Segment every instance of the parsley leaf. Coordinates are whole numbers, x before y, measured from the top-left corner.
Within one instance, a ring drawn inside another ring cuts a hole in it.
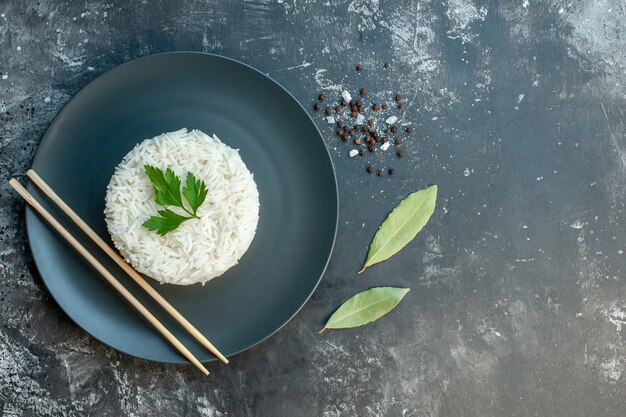
[[[203,180],[198,180],[192,173],[188,172],[187,174],[185,187],[183,187],[182,194],[180,189],[181,181],[169,167],[164,172],[158,168],[150,165],[144,165],[145,171],[153,186],[155,193],[155,200],[158,205],[164,206],[168,205],[180,208],[190,216],[181,215],[169,209],[159,210],[158,212],[159,216],[152,216],[142,224],[150,231],[155,231],[162,236],[174,230],[185,221],[194,218],[198,219],[197,211],[206,198],[208,191],[206,185]],[[183,203],[183,195],[191,211]]]
[[[153,185],[156,197],[157,204],[162,205],[171,205],[179,207],[183,207],[180,189],[181,181],[169,167],[165,172],[157,168],[149,165],[143,165],[146,173]]]
[[[193,174],[189,172],[186,179],[186,184],[182,191],[184,196],[192,210],[194,215],[196,215],[197,210],[204,201],[207,195],[208,191],[204,182],[205,181],[198,180]]]
[[[142,224],[149,230],[153,231],[162,236],[174,230],[185,221],[194,217],[186,217],[178,214],[169,209],[158,210],[159,216],[152,216]]]

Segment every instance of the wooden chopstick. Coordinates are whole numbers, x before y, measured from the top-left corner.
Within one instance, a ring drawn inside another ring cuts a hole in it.
[[[143,289],[184,328],[197,340],[224,363],[228,364],[229,362],[209,340],[166,300],[136,271],[112,248],[79,217],[51,188],[34,170],[30,169],[26,174],[35,185],[42,190],[45,195],[52,201],[95,243]]]
[[[11,178],[9,182],[12,187],[18,192],[31,207],[36,211],[77,251],[138,311],[182,354],[200,370],[205,375],[209,375],[208,371],[188,349],[155,317],[91,254],[38,202],[34,198],[17,180]]]

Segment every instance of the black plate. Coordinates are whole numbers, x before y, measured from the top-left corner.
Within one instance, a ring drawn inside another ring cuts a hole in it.
[[[240,154],[256,180],[260,196],[260,217],[256,237],[238,265],[205,285],[180,286],[152,284],[227,356],[238,353],[264,340],[288,322],[310,297],[325,270],[334,242],[337,224],[338,202],[336,181],[330,157],[318,130],[302,106],[282,87],[259,71],[234,60],[210,54],[180,52],[154,55],[135,60],[108,71],[81,90],[61,111],[48,129],[34,158],[33,167],[86,222],[110,242],[103,216],[105,190],[115,167],[132,147],[143,139],[185,127],[216,134],[229,146],[240,149]],[[183,363],[184,359],[84,261],[31,210],[27,210],[26,217],[29,241],[37,267],[47,287],[60,306],[79,326],[104,343],[127,354],[160,362]],[[203,362],[216,359],[189,336],[111,262],[104,263]],[[101,254],[83,238],[91,252]],[[29,185],[29,190],[37,195],[35,188]]]

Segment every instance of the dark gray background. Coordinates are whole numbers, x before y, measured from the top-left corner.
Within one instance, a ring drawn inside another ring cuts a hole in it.
[[[626,29],[625,5],[622,0],[576,1],[514,0],[488,3],[477,0],[308,2],[303,0],[268,2],[174,1],[0,1],[0,312],[0,408],[2,416],[506,416],[623,416],[626,412],[626,310],[624,202],[626,187]],[[348,150],[321,119],[315,115],[336,163],[341,205],[337,243],[330,266],[313,298],[294,320],[270,340],[232,359],[232,365],[210,364],[211,377],[203,378],[191,367],[163,366],[129,358],[97,343],[71,322],[51,300],[33,267],[25,239],[22,202],[7,187],[8,176],[24,173],[49,122],[70,97],[102,72],[128,60],[153,53],[174,50],[209,51],[239,59],[271,75],[308,107],[319,91],[335,98],[343,88],[353,91],[363,86],[382,98],[401,92],[409,105],[404,120],[416,127],[402,160],[376,155],[375,164],[396,167],[396,178],[367,176],[364,159],[347,159]],[[390,209],[409,192],[434,182],[440,186],[439,208],[422,234],[396,257],[357,276],[371,237]],[[381,285],[407,286],[413,289],[395,311],[375,324],[357,329],[318,335],[319,327],[340,302],[359,290]],[[358,61],[366,67],[361,75],[352,70]],[[385,60],[393,64],[386,73],[381,67]]]

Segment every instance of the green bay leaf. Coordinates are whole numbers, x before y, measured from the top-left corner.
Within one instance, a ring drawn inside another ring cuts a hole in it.
[[[382,224],[374,237],[370,246],[365,264],[359,273],[362,273],[366,268],[370,266],[388,259],[397,253],[417,235],[429,220],[435,208],[437,193],[437,186],[434,185],[415,192],[411,194],[398,204]]]
[[[377,287],[362,292],[355,295],[342,304],[329,319],[321,332],[327,329],[338,329],[358,327],[372,322],[385,315],[395,308],[398,304],[409,291],[409,288],[384,287]]]

